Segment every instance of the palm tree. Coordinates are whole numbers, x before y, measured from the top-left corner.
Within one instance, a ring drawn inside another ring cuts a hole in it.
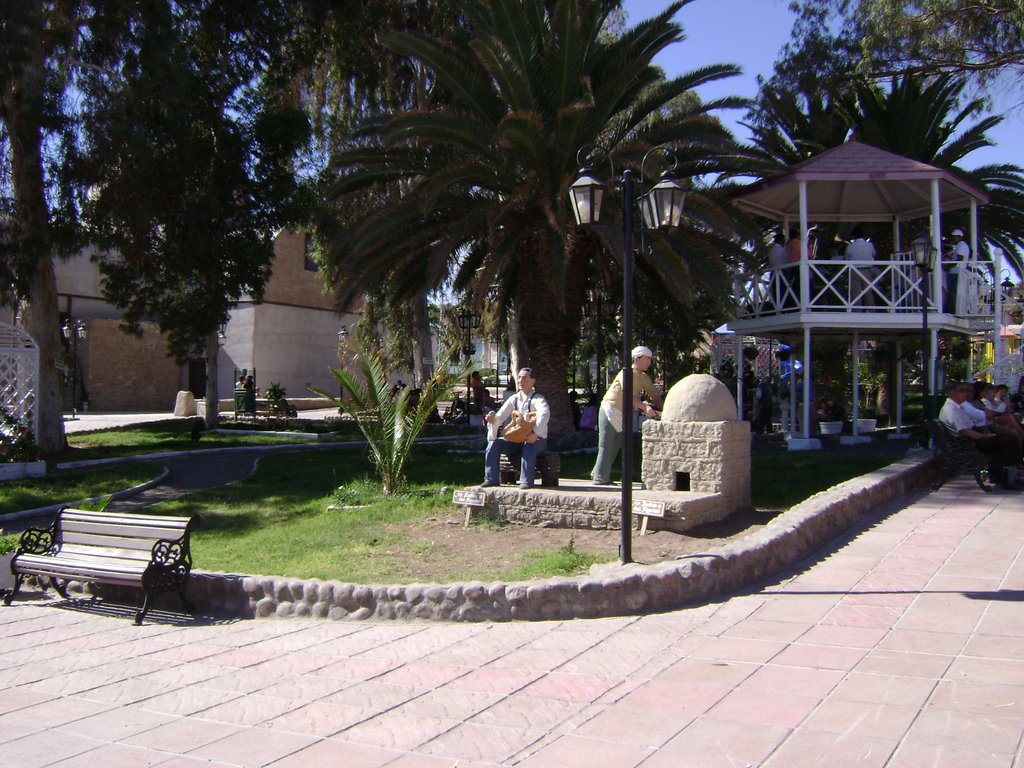
[[[451,282],[456,290],[470,292],[478,308],[489,295],[508,311],[510,336],[521,343],[515,363],[532,367],[552,407],[554,432],[568,430],[572,422],[565,378],[585,292],[590,284],[614,285],[621,248],[617,226],[589,233],[577,229],[568,213],[566,191],[578,171],[577,151],[588,145],[600,145],[619,169],[639,169],[647,150],[666,143],[675,150],[680,177],[704,177],[736,168],[744,158],[712,110],[743,105],[737,98],[707,103],[683,96],[702,83],[737,74],[733,65],[708,66],[666,82],[651,60],[684,35],[672,18],[689,0],[675,2],[659,15],[613,38],[603,31],[615,1],[581,3],[573,0],[472,0],[461,5],[467,23],[441,38],[412,33],[386,33],[381,39],[394,51],[423,63],[433,72],[436,108],[401,110],[369,121],[351,137],[352,148],[335,155],[335,203],[375,198],[379,205],[334,239],[328,255],[333,270],[347,277],[338,297],[343,303],[386,281],[399,298]],[[721,295],[727,288],[726,257],[738,250],[731,240],[738,218],[721,187],[696,184],[688,200],[687,224],[678,235],[650,239],[652,258],[639,253],[638,269],[648,271],[678,306],[703,293]]]

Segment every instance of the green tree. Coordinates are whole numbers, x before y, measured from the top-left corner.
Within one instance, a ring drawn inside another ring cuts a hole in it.
[[[594,281],[614,283],[621,247],[619,227],[583,233],[572,223],[565,195],[578,170],[577,151],[588,145],[600,145],[610,153],[617,169],[639,169],[645,153],[654,146],[669,143],[676,152],[680,176],[701,178],[740,166],[741,156],[728,133],[711,114],[717,108],[742,104],[733,98],[704,104],[693,98],[669,116],[668,106],[698,85],[737,73],[733,66],[709,66],[666,82],[651,62],[659,52],[683,39],[682,29],[671,19],[688,1],[673,3],[659,15],[614,37],[602,33],[613,2],[578,3],[573,0],[474,0],[461,5],[468,23],[440,37],[409,33],[387,33],[381,39],[392,50],[428,66],[442,99],[430,109],[402,110],[367,121],[352,138],[354,147],[335,155],[335,201],[343,202],[378,193],[373,207],[351,228],[337,235],[327,256],[332,270],[349,278],[341,290],[343,301],[387,280],[398,297],[410,295],[423,286],[440,286],[452,279],[456,291],[470,290],[478,307],[489,294],[507,310],[516,364],[533,366],[552,407],[553,431],[566,431],[572,423],[565,378],[586,288]],[[682,306],[704,291],[721,296],[727,289],[726,259],[738,251],[731,238],[738,221],[724,189],[697,183],[689,196],[686,226],[677,235],[649,237],[654,256],[639,255],[638,269],[650,275]]]
[[[80,87],[86,99],[83,132],[85,147],[77,163],[80,183],[91,191],[82,206],[90,237],[102,249],[99,258],[105,298],[123,309],[126,329],[137,330],[141,321],[154,316],[177,358],[206,357],[206,402],[217,403],[216,332],[243,293],[259,300],[271,270],[274,231],[296,219],[293,159],[309,133],[303,112],[280,102],[267,80],[278,50],[289,44],[290,5],[282,0],[174,0],[141,0],[123,9],[106,36],[96,35],[91,50],[93,67],[81,78]],[[216,407],[206,409],[208,426],[216,424]]]

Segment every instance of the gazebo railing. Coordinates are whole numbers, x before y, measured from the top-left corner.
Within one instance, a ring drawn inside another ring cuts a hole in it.
[[[800,262],[778,268],[753,271],[740,274],[735,277],[734,294],[737,299],[737,319],[755,319],[791,313],[818,312],[838,312],[882,314],[921,312],[921,275],[908,254],[897,254],[890,260],[834,261],[811,260],[807,264],[806,302],[802,301]],[[985,270],[976,264],[967,264],[962,267],[958,282],[956,315],[970,317],[992,315],[992,285]],[[929,294],[929,312],[939,311],[940,300]]]

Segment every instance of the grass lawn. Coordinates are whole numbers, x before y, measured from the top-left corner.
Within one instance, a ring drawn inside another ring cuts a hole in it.
[[[159,466],[149,463],[127,463],[118,465],[56,473],[51,473],[48,477],[34,480],[7,481],[0,484],[0,514],[13,512],[61,503],[67,503],[109,494],[151,480],[159,474]]]

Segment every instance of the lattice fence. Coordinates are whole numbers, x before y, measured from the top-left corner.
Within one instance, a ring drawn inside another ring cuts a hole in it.
[[[30,427],[34,435],[38,436],[38,424],[37,393],[39,381],[39,350],[33,338],[23,330],[11,325],[0,323],[0,407],[21,424]]]

